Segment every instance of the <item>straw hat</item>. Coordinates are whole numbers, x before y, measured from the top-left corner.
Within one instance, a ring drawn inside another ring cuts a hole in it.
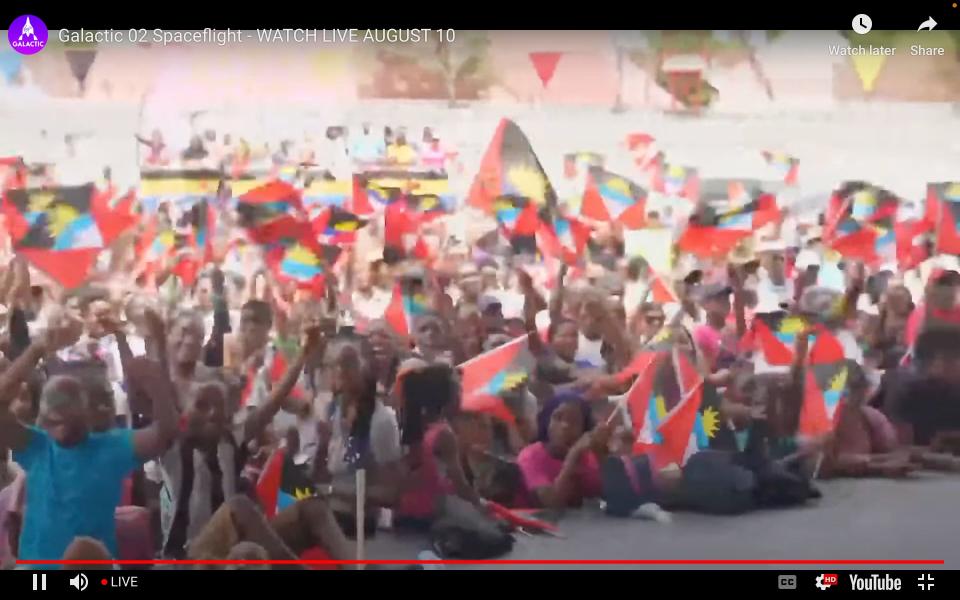
[[[746,238],[737,244],[728,256],[728,260],[731,264],[738,265],[746,264],[757,260],[756,253],[754,249],[755,246],[753,238]]]

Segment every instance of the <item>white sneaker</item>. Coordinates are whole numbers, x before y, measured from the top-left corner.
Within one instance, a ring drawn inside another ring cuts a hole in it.
[[[632,517],[655,521],[659,523],[666,524],[672,523],[672,514],[663,510],[660,506],[655,503],[646,503],[637,508],[631,515]]]

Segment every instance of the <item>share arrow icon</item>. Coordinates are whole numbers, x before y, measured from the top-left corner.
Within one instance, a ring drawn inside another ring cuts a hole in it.
[[[917,31],[926,30],[933,30],[937,24],[935,20],[931,17],[930,17],[920,25]]]

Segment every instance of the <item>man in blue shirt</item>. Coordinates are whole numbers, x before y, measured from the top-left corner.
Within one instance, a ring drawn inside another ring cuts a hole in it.
[[[152,399],[154,423],[149,427],[135,431],[122,429],[99,433],[90,432],[87,392],[82,382],[71,376],[55,376],[44,387],[40,402],[39,427],[24,426],[6,409],[10,401],[40,359],[75,343],[82,330],[82,323],[74,317],[65,315],[57,322],[53,322],[42,339],[34,341],[0,377],[0,447],[12,448],[14,459],[26,473],[26,504],[18,556],[19,560],[59,560],[75,537],[86,536],[103,542],[114,556],[118,556],[115,532],[114,512],[120,501],[124,479],[145,461],[158,456],[166,449],[176,433],[175,391],[165,368],[159,363],[143,358],[128,361],[127,383]]]
[[[371,128],[369,122],[362,125],[363,133],[353,141],[350,151],[353,160],[362,164],[371,164],[376,163],[384,159],[386,154],[386,144],[384,138],[371,133]]]

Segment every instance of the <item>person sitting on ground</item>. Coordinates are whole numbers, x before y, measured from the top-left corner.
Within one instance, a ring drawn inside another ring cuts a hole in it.
[[[459,453],[465,478],[481,497],[508,507],[520,508],[530,506],[530,502],[523,480],[522,473],[514,460],[495,452],[495,429],[494,418],[484,413],[461,411],[454,420],[454,429],[459,445]]]
[[[563,394],[555,397],[545,404],[538,417],[539,441],[525,448],[516,459],[524,476],[524,481],[534,503],[539,506],[556,509],[579,506],[583,499],[599,497],[601,493],[599,461],[606,457],[612,429],[608,423],[593,427],[591,409],[581,396],[573,394]]]
[[[309,355],[322,350],[323,341],[318,323],[311,321],[305,325],[301,350],[278,384],[272,388],[266,402],[249,412],[239,431],[231,430],[227,396],[230,392],[224,383],[211,376],[197,381],[191,388],[183,415],[184,431],[173,446],[162,458],[164,489],[162,495],[164,540],[163,555],[173,557],[224,559],[239,541],[250,541],[262,545],[273,560],[294,560],[305,550],[319,546],[335,559],[352,558],[353,550],[338,526],[327,502],[317,496],[301,500],[281,511],[268,521],[261,510],[238,489],[238,480],[245,461],[246,442],[256,438],[273,419],[296,383]]]
[[[884,406],[885,412],[898,427],[901,440],[907,445],[929,447],[935,450],[957,451],[958,446],[953,442],[960,434],[960,328],[949,326],[935,326],[920,333],[914,346],[913,363],[909,369],[903,367],[896,378],[885,378],[887,401]]]
[[[457,438],[451,426],[451,420],[456,416],[459,400],[459,390],[454,380],[452,369],[446,365],[425,365],[402,375],[400,383],[403,397],[401,413],[403,428],[402,444],[407,448],[407,477],[396,510],[396,525],[418,528],[429,526],[435,516],[436,508],[441,496],[453,494],[475,504],[480,505],[480,497],[468,482],[462,468]]]
[[[900,477],[906,475],[914,468],[907,452],[897,452],[898,444],[894,428],[880,411],[865,404],[868,385],[863,369],[852,361],[846,361],[847,391],[837,408],[839,412],[832,438],[827,444],[820,473],[821,477],[851,476],[855,477],[872,476]]]
[[[361,338],[341,334],[328,345],[324,355],[323,386],[332,392],[333,398],[319,426],[318,448],[314,463],[314,479],[319,483],[332,486],[331,504],[346,535],[354,537],[357,531],[355,474],[360,468],[366,471],[368,508],[363,526],[367,536],[375,535],[380,507],[392,507],[399,497],[402,461],[399,430],[395,412],[377,399],[377,379],[372,366],[372,352],[367,342]]]

